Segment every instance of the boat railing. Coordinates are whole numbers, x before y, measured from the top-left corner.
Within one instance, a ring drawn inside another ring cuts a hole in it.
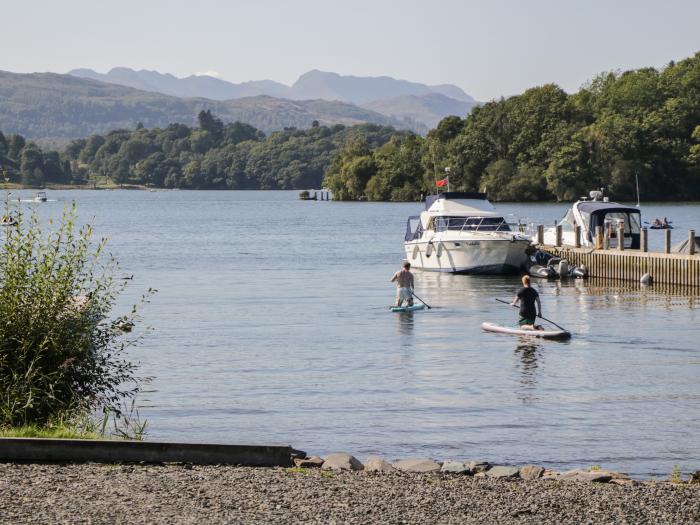
[[[454,231],[475,233],[492,232],[512,232],[511,226],[504,218],[482,217],[469,218],[461,217],[436,217],[433,224],[435,232],[446,231]]]

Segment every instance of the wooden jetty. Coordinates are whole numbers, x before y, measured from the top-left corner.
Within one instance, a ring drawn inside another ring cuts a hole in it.
[[[625,248],[623,242],[619,247],[610,248],[607,236],[598,227],[595,238],[595,247],[581,247],[580,236],[580,227],[576,227],[574,246],[562,245],[561,226],[557,226],[556,245],[544,245],[543,225],[537,228],[537,247],[568,261],[570,265],[580,266],[585,265],[591,277],[633,281],[639,281],[646,274],[650,275],[652,282],[687,287],[700,287],[700,256],[695,251],[695,232],[691,229],[688,234],[689,253],[671,253],[671,230],[665,230],[664,252],[648,252],[648,232],[645,227],[640,233],[640,249]],[[623,238],[624,232],[619,230],[617,239]]]

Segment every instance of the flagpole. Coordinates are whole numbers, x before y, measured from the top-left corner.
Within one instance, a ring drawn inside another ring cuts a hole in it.
[[[450,183],[449,179],[450,167],[445,167],[445,170],[447,182],[447,191],[450,192]]]

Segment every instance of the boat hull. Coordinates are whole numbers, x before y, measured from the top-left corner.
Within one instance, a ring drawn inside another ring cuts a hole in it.
[[[528,240],[508,238],[496,239],[449,239],[426,241],[419,240],[406,242],[405,247],[406,259],[410,262],[412,267],[429,271],[470,274],[512,274],[522,271],[526,265],[528,260],[526,251],[530,244]]]

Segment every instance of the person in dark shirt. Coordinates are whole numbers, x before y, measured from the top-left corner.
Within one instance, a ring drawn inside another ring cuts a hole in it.
[[[522,329],[541,330],[541,326],[535,324],[537,316],[541,316],[541,304],[538,292],[530,286],[530,277],[526,274],[522,279],[523,288],[519,290],[511,305],[516,306],[520,303],[519,316],[519,324]]]

